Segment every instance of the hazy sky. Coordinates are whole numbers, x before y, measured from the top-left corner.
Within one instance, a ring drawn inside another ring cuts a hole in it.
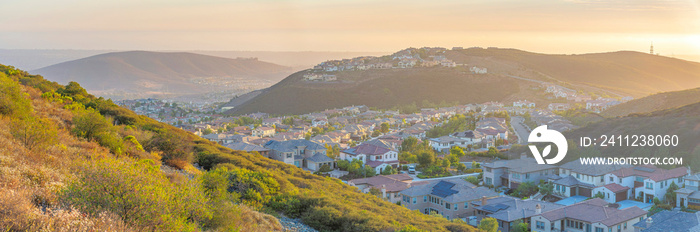
[[[546,53],[581,53],[623,50],[648,51],[652,40],[657,51],[663,55],[700,55],[700,0],[548,0],[524,0],[506,1],[502,0],[416,1],[291,1],[259,0],[253,1],[209,0],[0,0],[0,48],[11,49],[103,49],[186,50],[253,50],[276,51],[393,51],[408,47],[435,46],[450,47],[456,46],[507,47]]]

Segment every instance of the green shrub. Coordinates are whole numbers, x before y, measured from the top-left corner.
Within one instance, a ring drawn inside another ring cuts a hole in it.
[[[0,73],[0,115],[13,116],[17,118],[22,118],[28,116],[31,112],[32,109],[29,97],[26,93],[22,92],[22,88],[20,84],[16,81],[8,77],[4,73]]]
[[[28,117],[20,120],[16,118],[11,121],[10,128],[11,134],[24,145],[27,149],[32,150],[36,148],[42,148],[56,143],[57,131],[56,125],[47,119],[43,119],[34,117]]]
[[[134,227],[147,230],[190,231],[197,230],[197,223],[208,219],[212,217],[208,204],[208,200],[201,190],[200,184],[195,181],[188,181],[180,185],[172,184],[152,161],[144,160],[135,162],[128,159],[122,159],[104,158],[87,163],[83,166],[78,179],[72,181],[62,193],[62,198],[68,203],[92,215],[97,215],[101,212],[108,211],[115,213],[126,223]]]

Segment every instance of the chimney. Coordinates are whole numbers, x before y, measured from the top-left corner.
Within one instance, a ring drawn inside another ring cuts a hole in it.
[[[487,203],[487,199],[484,195],[481,200],[481,206],[485,206]]]
[[[649,216],[646,220],[646,228],[652,227],[651,226],[653,222],[653,219],[650,217]]]
[[[537,204],[535,208],[535,213],[537,214],[541,214],[542,212],[542,206],[539,204]]]
[[[382,197],[385,198],[387,197],[386,193],[386,189],[385,185],[382,185],[381,192],[382,190]]]

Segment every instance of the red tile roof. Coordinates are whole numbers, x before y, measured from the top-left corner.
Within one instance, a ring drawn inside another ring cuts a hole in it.
[[[620,185],[615,183],[610,183],[612,184],[608,184],[604,186],[602,186],[610,190],[614,193],[616,193],[629,190],[629,187],[623,186]]]

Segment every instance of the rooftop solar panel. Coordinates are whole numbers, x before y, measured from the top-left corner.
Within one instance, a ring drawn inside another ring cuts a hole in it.
[[[441,181],[433,187],[431,194],[442,198],[458,193],[459,192],[451,189],[451,188],[456,184],[444,181]]]

